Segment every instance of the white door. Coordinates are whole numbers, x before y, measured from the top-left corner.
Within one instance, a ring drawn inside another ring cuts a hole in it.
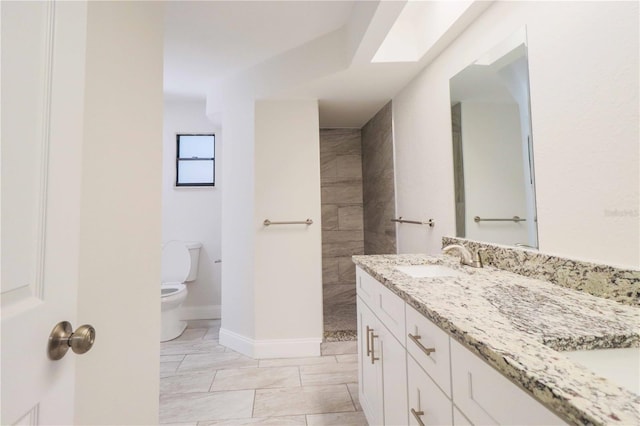
[[[80,193],[86,27],[86,4],[81,2],[1,2],[0,6],[1,28],[1,284],[1,424],[73,424],[75,354],[70,351],[59,361],[49,360],[47,353],[48,336],[55,324],[66,319],[77,328],[76,308],[78,268]]]

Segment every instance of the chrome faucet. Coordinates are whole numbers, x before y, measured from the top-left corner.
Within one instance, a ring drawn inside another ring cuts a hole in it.
[[[461,245],[454,244],[444,247],[441,251],[445,254],[447,254],[451,251],[456,251],[460,256],[460,260],[461,264],[477,268],[482,268],[483,264],[482,259],[480,255],[481,250],[477,250],[474,257],[468,249]]]

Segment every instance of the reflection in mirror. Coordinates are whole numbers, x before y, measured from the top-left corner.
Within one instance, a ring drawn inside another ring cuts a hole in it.
[[[455,183],[457,236],[474,240],[538,248],[532,140],[531,127],[526,32],[523,28],[450,79]]]

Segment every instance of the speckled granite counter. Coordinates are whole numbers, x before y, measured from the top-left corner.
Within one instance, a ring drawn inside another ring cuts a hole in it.
[[[640,424],[640,396],[621,388],[569,359],[560,352],[565,350],[640,346],[640,308],[624,305],[539,280],[489,267],[480,269],[461,266],[457,258],[449,256],[401,255],[353,256],[355,263],[503,374],[526,390],[568,422],[576,424],[614,424],[621,425]],[[395,265],[440,264],[469,273],[461,277],[413,278],[395,269]]]

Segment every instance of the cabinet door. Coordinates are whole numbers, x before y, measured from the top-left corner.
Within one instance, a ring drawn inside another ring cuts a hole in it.
[[[453,411],[453,422],[454,426],[473,426],[471,422],[459,411],[457,407],[454,406]]]
[[[358,338],[359,399],[367,420],[370,425],[377,425],[382,424],[383,416],[382,369],[382,364],[378,361],[371,362],[371,353],[372,343],[371,339],[372,331],[380,328],[378,321],[366,304],[358,296],[357,302]],[[379,352],[379,341],[375,343],[377,351]]]
[[[374,339],[375,356],[381,358],[375,363],[382,362],[382,368],[383,396],[384,402],[384,425],[406,425],[408,420],[407,409],[407,373],[406,366],[407,358],[405,349],[395,337],[391,331],[382,325],[375,333],[379,336],[379,350],[377,345],[378,339]]]
[[[409,395],[407,413],[409,417],[409,424],[418,426],[422,424],[427,425],[452,425],[452,404],[450,400],[411,356],[408,356],[408,383]]]

